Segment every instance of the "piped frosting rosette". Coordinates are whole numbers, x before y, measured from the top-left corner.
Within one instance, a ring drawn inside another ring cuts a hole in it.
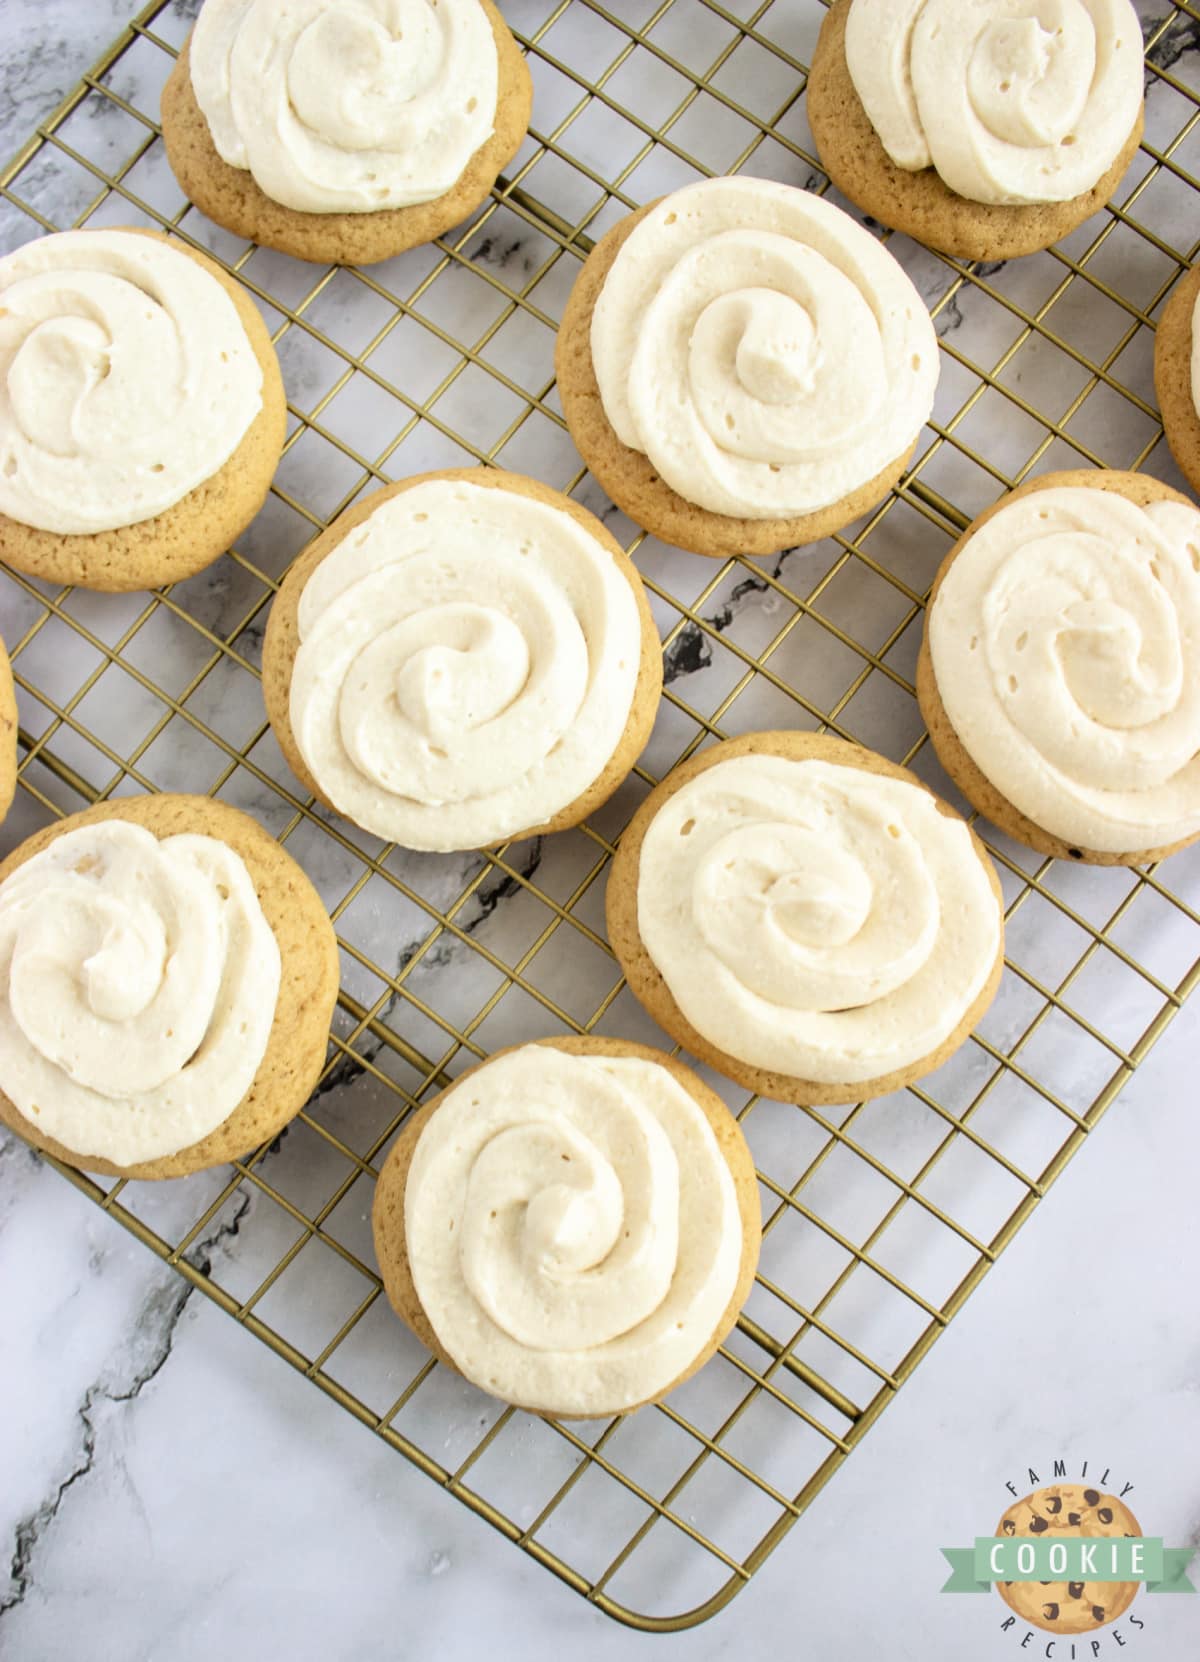
[[[912,172],[932,165],[945,184],[963,198],[990,204],[1028,204],[1065,201],[1089,191],[1117,160],[1137,121],[1143,97],[1142,39],[1138,18],[1129,0],[852,0],[844,37],[847,65],[857,93],[885,150],[897,165]]]
[[[189,46],[192,88],[222,160],[249,173],[267,196],[292,209],[310,213],[371,212],[425,202],[448,193],[494,129],[499,85],[498,58],[491,20],[476,0],[253,0],[205,0]]]
[[[227,1119],[250,1088],[266,1048],[275,1014],[281,971],[279,948],[242,859],[222,841],[197,833],[158,838],[138,824],[111,819],[66,832],[0,883],[0,1090],[37,1130],[79,1155],[96,1155],[124,1166],[152,1160],[192,1146]]]
[[[700,771],[662,801],[645,831],[638,868],[637,921],[642,942],[686,1021],[705,1041],[745,1064],[802,1081],[848,1086],[884,1077],[930,1056],[955,1033],[993,973],[1000,942],[999,906],[965,823],[942,812],[935,798],[915,783],[849,765],[760,753],[731,756]]]
[[[0,261],[0,512],[24,525],[61,534],[101,532],[143,522],[171,507],[217,472],[232,456],[262,406],[263,372],[229,294],[196,261],[161,240],[127,231],[79,231],[54,235],[29,243]]]
[[[445,1094],[419,1135],[405,1187],[405,1240],[414,1289],[441,1345],[466,1376],[508,1401],[565,1415],[621,1412],[667,1390],[712,1342],[738,1283],[744,1238],[734,1182],[714,1132],[698,1103],[664,1066],[638,1058],[569,1054],[547,1045],[528,1045],[494,1058]]]
[[[1060,485],[1013,498],[970,534],[946,569],[929,616],[928,641],[939,697],[958,739],[993,785],[1037,826],[1079,848],[1115,854],[1165,846],[1200,833],[1200,512],[1181,501],[1161,500],[1142,507],[1114,491]]]
[[[302,591],[298,619],[301,642],[291,674],[290,720],[303,760],[328,801],[365,829],[410,848],[441,850],[478,847],[543,824],[577,799],[598,778],[618,747],[630,715],[641,659],[641,617],[634,590],[608,548],[566,511],[516,490],[431,478],[385,500],[317,565]]]
[[[606,419],[624,444],[647,455],[663,480],[686,501],[717,514],[743,519],[791,518],[830,505],[867,484],[909,449],[931,411],[938,372],[937,341],[923,301],[893,256],[840,209],[810,193],[764,180],[734,176],[696,183],[666,197],[647,212],[618,250],[594,307],[589,342]]]

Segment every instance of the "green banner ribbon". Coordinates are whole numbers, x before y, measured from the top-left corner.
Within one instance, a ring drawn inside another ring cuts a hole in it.
[[[1196,1549],[1192,1547],[1163,1548],[1163,1576],[1159,1582],[1147,1581],[1146,1590],[1150,1593],[1193,1593],[1197,1590],[1184,1572]]]
[[[985,1593],[990,1590],[991,1580],[977,1582],[974,1576],[974,1547],[957,1548],[944,1547],[939,1549],[950,1565],[952,1573],[941,1589],[942,1593]]]
[[[940,1591],[947,1593],[982,1593],[996,1582],[1088,1581],[1093,1582],[1144,1582],[1149,1593],[1192,1593],[1196,1590],[1184,1571],[1196,1549],[1191,1547],[1166,1548],[1161,1537],[1004,1537],[977,1537],[972,1547],[940,1548],[953,1572]]]

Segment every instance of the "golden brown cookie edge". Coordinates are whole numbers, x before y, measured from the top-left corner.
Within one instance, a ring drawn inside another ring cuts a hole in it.
[[[657,202],[651,202],[619,222],[596,243],[578,274],[564,310],[556,341],[555,369],[564,416],[573,440],[592,474],[620,510],[655,537],[691,552],[715,558],[740,554],[765,555],[814,542],[836,532],[880,503],[902,476],[917,446],[920,430],[905,451],[855,492],[812,514],[767,520],[738,519],[710,512],[685,500],[658,476],[649,457],[621,443],[604,410],[592,357],[590,340],[592,316],[605,279],[626,238]]]
[[[1119,854],[1076,847],[1031,821],[995,787],[964,747],[946,712],[935,676],[929,642],[929,620],[940,588],[950,567],[973,534],[1010,502],[1044,488],[1081,487],[1111,490],[1142,506],[1157,500],[1171,500],[1195,507],[1179,492],[1146,475],[1121,470],[1077,469],[1046,474],[1009,492],[976,517],[946,555],[934,579],[927,604],[916,681],[919,708],[941,766],[973,808],[1001,831],[1038,853],[1071,862],[1107,866],[1139,866],[1167,857],[1197,840],[1194,836],[1156,848]]]
[[[1195,308],[1200,297],[1200,268],[1198,264],[1177,283],[1157,325],[1154,361],[1155,386],[1166,439],[1174,459],[1191,488],[1200,495],[1200,417],[1193,398],[1191,376]]]
[[[972,847],[986,873],[996,901],[1000,939],[989,979],[952,1032],[935,1051],[902,1069],[856,1084],[829,1084],[801,1079],[751,1065],[717,1048],[686,1020],[642,940],[636,911],[641,850],[646,832],[660,808],[682,785],[711,766],[739,755],[768,754],[801,761],[814,758],[903,780],[930,795],[944,816],[961,821],[961,816],[909,770],[861,746],[825,734],[768,730],[721,741],[674,767],[645,799],[621,835],[608,877],[606,916],[610,942],[631,990],[645,1010],[679,1045],[742,1087],[767,1098],[809,1106],[837,1105],[887,1095],[935,1071],[964,1043],[990,1005],[999,985],[1004,963],[1004,905],[998,877],[986,849],[969,825]]]
[[[418,485],[435,481],[458,481],[524,495],[567,513],[611,556],[634,594],[641,624],[640,661],[629,716],[617,747],[589,787],[543,824],[517,830],[501,840],[510,842],[574,827],[611,797],[631,771],[654,725],[662,689],[661,643],[641,577],[633,561],[603,524],[571,498],[533,478],[498,468],[478,467],[432,471],[407,477],[370,494],[345,513],[295,558],[272,604],[263,644],[263,689],[268,718],[286,761],[302,785],[332,811],[342,813],[321,793],[301,754],[290,719],[290,688],[299,641],[298,610],[304,587],[315,570],[355,528],[369,518],[386,501]]]
[[[216,472],[162,513],[133,525],[95,533],[57,533],[29,527],[0,513],[0,557],[18,570],[40,579],[111,593],[153,588],[191,577],[217,560],[253,520],[265,501],[281,455],[286,429],[286,398],[278,359],[263,319],[244,289],[206,254],[160,232],[140,227],[114,226],[103,229],[153,238],[192,260],[216,280],[231,299],[263,374],[262,405],[234,452]]]
[[[894,164],[877,136],[851,79],[845,53],[846,24],[852,0],[834,0],[822,24],[806,89],[807,114],[821,164],[834,186],[863,212],[879,222],[941,252],[965,260],[1000,261],[1041,251],[1056,243],[1100,210],[1113,194],[1137,150],[1144,132],[1144,107],[1116,160],[1090,190],[1062,203],[1006,205],[976,203],[951,191],[931,167],[913,173]]]
[[[12,671],[4,642],[0,638],[0,822],[5,818],[14,798],[17,781],[18,755],[18,712]]]
[[[571,1054],[637,1058],[664,1066],[701,1107],[729,1167],[741,1217],[743,1244],[737,1284],[715,1332],[687,1369],[661,1391],[628,1408],[598,1411],[588,1419],[631,1413],[662,1400],[708,1362],[733,1329],[755,1279],[761,1239],[761,1211],[754,1162],[740,1125],[725,1103],[690,1068],[661,1050],[636,1042],[591,1035],[530,1040]],[[436,1358],[457,1373],[457,1366],[442,1346],[415,1290],[407,1250],[404,1221],[404,1200],[410,1166],[422,1131],[452,1089],[499,1058],[526,1046],[519,1044],[505,1047],[471,1067],[409,1117],[388,1154],[377,1183],[371,1216],[376,1255],[387,1296],[396,1314]],[[545,1418],[580,1418],[515,1403],[516,1407]]]
[[[281,952],[281,981],[270,1038],[251,1087],[226,1120],[198,1142],[168,1156],[124,1167],[92,1155],[81,1155],[43,1134],[0,1092],[0,1119],[37,1149],[81,1170],[137,1180],[176,1178],[242,1157],[277,1135],[305,1105],[324,1067],[330,1020],[338,991],[339,963],[335,933],[322,900],[297,862],[249,815],[209,798],[168,793],[100,802],[32,834],[0,864],[0,882],[59,837],[82,826],[114,819],[135,822],[161,838],[185,831],[217,836],[243,858]]]
[[[490,18],[500,68],[494,132],[474,154],[452,189],[429,202],[371,213],[318,214],[289,208],[267,196],[246,170],[231,167],[216,151],[207,122],[196,99],[190,76],[190,34],[164,87],[161,99],[162,134],[170,165],[183,192],[209,218],[234,234],[306,261],[347,265],[370,265],[429,242],[461,223],[485,201],[504,167],[514,158],[527,132],[532,106],[532,81],[525,57],[492,0],[479,0]]]

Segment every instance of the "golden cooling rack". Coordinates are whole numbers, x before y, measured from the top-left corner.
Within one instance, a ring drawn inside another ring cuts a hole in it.
[[[761,1272],[744,1316],[719,1357],[661,1407],[598,1427],[548,1424],[503,1408],[433,1363],[388,1312],[372,1262],[368,1213],[375,1174],[402,1117],[464,1066],[504,1043],[566,1030],[656,1037],[620,980],[602,931],[604,867],[620,829],[653,781],[708,738],[768,725],[825,727],[907,762],[952,796],[924,739],[912,692],[923,596],[950,541],[1000,491],[1051,467],[1110,464],[1171,474],[1151,385],[1153,318],[1200,236],[1200,6],[1178,0],[1142,0],[1147,50],[1148,135],[1115,203],[1054,251],[1000,266],[964,265],[890,238],[932,310],[944,353],[936,414],[904,486],[848,535],[772,561],[708,561],[662,547],[615,513],[580,467],[559,415],[551,365],[555,325],[581,260],[600,231],[643,200],[707,172],[747,170],[826,190],[804,117],[805,68],[822,14],[820,0],[515,0],[504,8],[528,52],[536,87],[534,128],[507,177],[469,227],[365,272],[311,267],[238,242],[188,208],[169,174],[157,129],[158,95],[196,5],[153,0],[0,175],[2,246],[74,223],[164,225],[215,254],[261,304],[284,362],[292,425],[273,495],[237,549],[200,577],[149,596],[94,596],[0,571],[0,614],[21,698],[21,787],[4,842],[86,802],[158,788],[206,791],[256,813],[306,866],[330,907],[342,946],[343,982],[324,1082],[286,1136],[234,1168],[159,1187],[62,1175],[377,1435],[606,1613],[643,1628],[679,1629],[718,1611],[745,1584],[869,1429],[1110,1105],[1196,982],[1200,860],[1186,854],[1144,873],[1053,865],[981,827],[1004,877],[1011,955],[1001,994],[973,1041],[921,1088],[847,1110],[799,1110],[727,1093],[759,1164],[765,1223]],[[537,474],[600,511],[636,555],[663,631],[668,686],[654,739],[629,785],[585,828],[474,857],[418,857],[378,844],[307,802],[275,750],[254,681],[269,598],[291,557],[361,492],[395,476],[475,459]]]

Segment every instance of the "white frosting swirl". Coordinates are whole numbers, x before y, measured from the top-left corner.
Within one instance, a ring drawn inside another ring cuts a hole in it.
[[[541,824],[570,804],[598,778],[618,746],[632,707],[641,658],[641,618],[633,590],[610,552],[567,512],[516,490],[431,478],[384,501],[315,568],[302,591],[298,618],[301,643],[291,676],[290,717],[299,751],[325,797],[359,826],[409,848],[441,851],[480,847]]]
[[[525,1407],[576,1417],[621,1412],[659,1394],[687,1370],[714,1336],[737,1285],[743,1240],[736,1190],[724,1156],[702,1109],[665,1067],[639,1058],[575,1055],[539,1044],[500,1055],[451,1088],[419,1136],[405,1187],[405,1234],[414,1287],[439,1340],[463,1373],[483,1388]]]
[[[233,167],[248,171],[267,196],[292,209],[310,213],[369,212],[425,202],[448,193],[495,128],[500,69],[491,21],[478,0],[254,0],[206,0],[190,41],[192,87],[220,157]]]
[[[1115,162],[1136,124],[1143,97],[1142,37],[1137,16],[1129,0],[852,0],[845,33],[846,62],[855,88],[882,145],[897,165],[912,172],[933,165],[944,183],[961,197],[987,204],[1030,204],[1066,201],[1090,190]]]
[[[243,861],[227,844],[205,835],[183,834],[160,839],[139,824],[110,819],[66,832],[4,879],[0,894],[0,1089],[31,1124],[80,1156],[98,1156],[123,1166],[171,1155],[199,1141],[228,1118],[251,1086],[270,1037],[281,975],[280,951]]]
[[[993,784],[1034,823],[1072,845],[1101,852],[1125,853],[1164,846],[1200,831],[1200,511],[1169,499],[1142,508],[1115,492],[1060,485],[1013,499],[969,536],[946,571],[927,623],[932,666],[945,712],[964,747]]]
[[[197,261],[162,240],[126,231],[70,231],[34,241],[0,260],[0,512],[27,526],[63,534],[102,532],[142,522],[166,510],[218,471],[234,452],[262,406],[262,370],[229,294]]]
[[[841,209],[805,191],[757,178],[731,177],[699,182],[667,196],[647,213],[623,243],[607,275],[593,312],[589,344],[606,417],[622,443],[647,455],[663,480],[687,501],[712,512],[748,520],[796,516],[830,505],[867,483],[909,448],[931,411],[939,371],[933,326],[917,291],[891,254]]]
[[[1192,401],[1198,416],[1200,416],[1200,295],[1198,295],[1192,314],[1191,326],[1192,330],[1190,369]]]
[[[698,773],[662,803],[645,833],[640,856],[636,911],[641,939],[688,1023],[714,1045],[751,1066],[822,1084],[859,1084],[929,1057],[953,1033],[989,979],[1000,945],[999,907],[964,821],[945,815],[932,795],[915,784],[845,765],[756,754],[731,757]]]

